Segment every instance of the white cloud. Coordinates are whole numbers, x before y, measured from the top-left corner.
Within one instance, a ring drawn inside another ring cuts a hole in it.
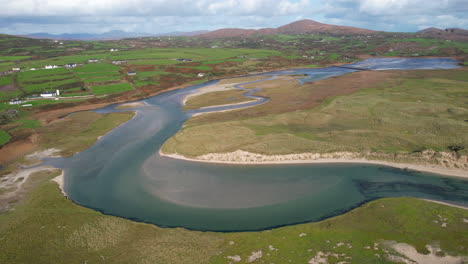
[[[468,0],[0,0],[0,32],[21,34],[42,31],[57,33],[66,32],[87,32],[96,33],[111,29],[118,29],[154,33],[235,27],[249,28],[276,27],[303,18],[315,19],[320,22],[388,31],[414,31],[427,26],[468,28]]]
[[[213,0],[201,0],[197,1],[189,0],[97,0],[28,0],[17,0],[13,1],[1,0],[1,4],[0,15],[7,16],[94,16],[102,15],[138,16],[163,16],[186,15],[190,16],[209,15],[262,15],[266,16],[277,15],[294,15],[302,11],[309,6],[310,1],[306,0]]]

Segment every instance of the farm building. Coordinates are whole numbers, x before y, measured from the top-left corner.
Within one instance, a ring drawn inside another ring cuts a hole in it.
[[[56,96],[60,96],[60,91],[58,89],[54,92],[50,91],[46,91],[46,92],[40,94],[40,97],[47,98],[55,97]]]
[[[14,67],[16,68],[12,68],[12,71],[19,71],[22,69],[18,67]]]
[[[43,68],[46,69],[52,69],[59,68],[59,66],[55,65],[47,65]]]
[[[77,64],[75,63],[68,63],[70,64],[66,64],[65,67],[68,68],[73,68],[77,66]]]
[[[126,61],[112,61],[111,63],[116,65],[125,64],[128,62]]]
[[[206,75],[203,73],[198,73],[198,75],[196,76],[200,77],[204,77]]]
[[[9,101],[9,105],[15,105],[24,103],[25,102],[17,99],[13,99]]]
[[[119,51],[118,49],[110,49],[110,52],[114,52]]]
[[[127,75],[132,76],[132,75],[136,75],[136,72],[134,71],[131,71],[127,72]]]
[[[178,58],[175,60],[185,62],[191,62],[192,60],[193,59],[183,58]]]
[[[88,62],[99,62],[99,60],[95,58],[90,58],[92,59],[88,59]]]

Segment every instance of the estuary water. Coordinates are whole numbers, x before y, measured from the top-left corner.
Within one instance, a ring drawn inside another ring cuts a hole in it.
[[[334,163],[330,164],[244,165],[217,164],[188,161],[159,156],[159,150],[163,143],[178,131],[189,117],[196,113],[241,108],[267,102],[268,98],[254,97],[259,101],[233,106],[214,107],[190,111],[181,111],[183,98],[200,88],[217,82],[212,81],[179,90],[170,91],[141,101],[144,105],[133,109],[138,113],[133,119],[113,130],[88,149],[69,158],[50,158],[44,162],[65,170],[65,189],[70,199],[79,204],[108,214],[167,227],[182,227],[195,230],[232,231],[260,230],[274,227],[319,220],[346,212],[368,201],[384,197],[415,197],[443,201],[464,206],[468,206],[468,180],[428,173],[405,170],[380,165]],[[448,69],[457,67],[457,62],[449,59],[372,59],[347,66],[373,70],[392,69]],[[301,82],[309,82],[356,71],[351,69],[330,67],[313,69],[297,69],[264,73],[272,78],[279,75],[292,74],[307,74]],[[119,111],[112,105],[96,111],[102,113]],[[247,92],[250,97],[252,92]]]

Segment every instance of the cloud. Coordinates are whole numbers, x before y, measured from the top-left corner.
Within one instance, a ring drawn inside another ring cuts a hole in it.
[[[111,16],[194,16],[225,15],[248,16],[252,15],[261,16],[292,15],[296,14],[309,7],[310,1],[306,0],[207,0],[200,0],[196,1],[190,0],[107,0],[70,0],[66,1],[60,0],[20,0],[10,1],[2,0],[2,9],[0,9],[0,16]]]
[[[465,0],[327,0],[325,6],[326,8],[324,17],[356,25],[361,25],[372,29],[376,29],[392,31],[412,31],[420,29],[427,26],[439,27],[443,28],[450,27],[460,27],[464,28],[468,27],[468,6]]]
[[[109,30],[123,30],[139,32],[158,33],[177,31],[186,31],[206,29],[211,30],[226,27],[259,28],[264,27],[275,27],[304,18],[314,19],[324,23],[361,27],[377,30],[394,31],[412,31],[431,26],[444,28],[449,27],[468,28],[468,6],[465,0],[13,0],[0,0],[0,32],[11,34],[22,34],[43,31],[51,33],[73,33],[80,32],[99,33]]]

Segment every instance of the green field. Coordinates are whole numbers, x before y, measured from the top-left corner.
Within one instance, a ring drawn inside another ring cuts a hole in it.
[[[468,124],[464,121],[468,113],[468,86],[466,70],[430,70],[408,72],[400,76],[395,73],[385,77],[385,73],[371,73],[376,76],[382,75],[382,80],[370,85],[368,79],[359,77],[360,73],[324,80],[318,84],[304,85],[300,87],[291,87],[285,80],[267,81],[259,95],[272,99],[268,103],[248,109],[197,116],[189,120],[184,128],[163,146],[164,151],[170,153],[175,152],[192,157],[215,152],[230,152],[240,149],[251,152],[271,155],[309,152],[324,153],[343,151],[357,152],[406,153],[420,152],[424,150],[449,151],[449,146],[465,146],[468,141]],[[337,86],[340,79],[353,77],[354,85],[368,88],[351,94],[335,97],[331,94],[327,95],[330,86]],[[313,99],[324,92],[326,96],[319,99]],[[466,146],[459,154],[468,154]],[[317,105],[317,100],[324,101]],[[260,84],[252,84],[252,88]]]
[[[27,59],[31,57],[29,56],[0,56],[0,61],[17,61]]]
[[[106,94],[122,92],[131,90],[134,88],[128,83],[118,83],[120,84],[115,84],[100,86],[96,86],[91,88],[93,94],[98,95],[102,95]]]
[[[73,72],[77,72],[81,73],[86,72],[86,73],[105,72],[117,72],[121,69],[117,66],[112,64],[104,63],[90,63],[82,66],[77,67],[73,69]]]
[[[0,146],[3,145],[9,141],[11,137],[10,136],[8,133],[3,130],[0,130]]]

